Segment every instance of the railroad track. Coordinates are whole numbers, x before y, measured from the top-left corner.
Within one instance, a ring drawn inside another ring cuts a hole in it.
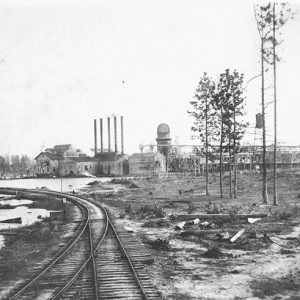
[[[154,288],[147,274],[143,271],[143,267],[142,263],[149,262],[151,259],[135,241],[133,241],[131,235],[117,228],[108,215],[104,207],[95,201],[72,195],[49,191],[28,191],[38,193],[59,197],[65,197],[69,200],[76,203],[85,211],[86,218],[82,227],[76,238],[60,254],[48,264],[46,268],[32,279],[22,288],[9,298],[11,300],[20,299],[24,300],[31,299],[131,299],[151,299],[155,300],[160,298],[157,292]]]

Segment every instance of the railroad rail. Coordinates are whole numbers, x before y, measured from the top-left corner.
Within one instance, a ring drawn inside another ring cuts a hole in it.
[[[96,201],[73,195],[51,191],[31,190],[22,189],[0,188],[0,190],[36,193],[57,197],[65,197],[80,207],[84,214],[83,222],[75,236],[59,254],[47,264],[45,268],[32,278],[9,298],[11,300],[20,299],[24,300],[41,298],[46,299],[135,299],[146,299],[153,300],[160,299],[159,294],[154,288],[148,276],[143,270],[143,265],[149,258],[133,240],[128,233],[117,229],[104,207]]]

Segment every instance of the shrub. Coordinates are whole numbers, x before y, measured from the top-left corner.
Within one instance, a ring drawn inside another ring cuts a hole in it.
[[[187,209],[188,214],[192,214],[195,210],[195,206],[193,202],[189,202],[188,205],[188,211]]]
[[[226,209],[223,204],[218,204],[214,203],[211,201],[209,201],[208,204],[205,205],[205,209],[204,209],[207,214],[219,214],[228,212],[226,210]]]
[[[241,211],[241,207],[235,206],[230,207],[228,208],[228,212],[230,216],[231,222],[234,223],[236,222],[237,218],[237,214]]]

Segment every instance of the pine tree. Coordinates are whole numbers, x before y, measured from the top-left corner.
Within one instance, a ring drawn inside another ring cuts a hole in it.
[[[207,76],[206,72],[200,79],[200,80],[194,96],[194,100],[189,102],[193,108],[192,110],[187,112],[194,118],[194,123],[191,129],[194,133],[193,138],[198,138],[204,146],[205,152],[205,157],[206,173],[205,171],[206,179],[206,195],[209,195],[209,168],[208,164],[209,154],[216,140],[217,123],[216,112],[213,105],[214,97],[215,85],[213,81]]]
[[[218,115],[220,132],[220,193],[223,198],[223,182],[222,178],[223,160],[223,151],[228,152],[229,156],[229,193],[232,198],[232,157],[233,159],[234,183],[233,190],[233,194],[236,199],[237,195],[237,168],[236,155],[238,151],[240,141],[244,134],[246,127],[248,124],[243,121],[243,117],[245,113],[244,104],[245,97],[243,95],[244,88],[243,87],[243,74],[239,74],[236,70],[231,73],[229,69],[226,69],[224,73],[220,74],[217,91],[215,94],[214,105]]]
[[[294,14],[291,9],[289,3],[277,3],[279,4],[269,2],[267,5],[256,5],[254,11],[261,43],[261,47],[260,51],[261,57],[261,64],[262,86],[261,88],[262,98],[263,140],[263,168],[262,172],[263,178],[263,190],[262,194],[264,203],[268,203],[267,186],[266,153],[266,137],[265,114],[265,64],[273,66],[274,115],[274,136],[273,171],[273,204],[277,206],[277,93],[276,89],[277,83],[276,64],[280,59],[276,52],[276,48],[282,41],[277,38],[277,31],[280,35],[280,29],[288,20],[293,18]]]

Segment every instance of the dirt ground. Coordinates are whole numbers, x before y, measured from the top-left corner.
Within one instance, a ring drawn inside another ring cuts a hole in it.
[[[107,206],[121,224],[143,242],[155,258],[154,264],[146,267],[155,285],[164,299],[300,299],[300,169],[278,171],[278,206],[272,206],[272,189],[269,190],[269,205],[262,205],[261,192],[261,174],[245,172],[238,175],[238,199],[228,198],[228,175],[224,177],[226,197],[221,199],[218,194],[218,176],[210,176],[210,196],[205,196],[205,177],[182,176],[136,180],[113,180],[107,183],[94,182],[81,193],[91,196]],[[197,225],[187,224],[181,230],[174,230],[179,221],[178,214],[192,214],[213,214],[226,213],[231,216],[225,220],[202,218]],[[254,214],[256,213],[268,215],[251,224],[247,218],[240,220],[236,214]],[[246,230],[234,243],[221,237],[233,237],[240,229]]]

